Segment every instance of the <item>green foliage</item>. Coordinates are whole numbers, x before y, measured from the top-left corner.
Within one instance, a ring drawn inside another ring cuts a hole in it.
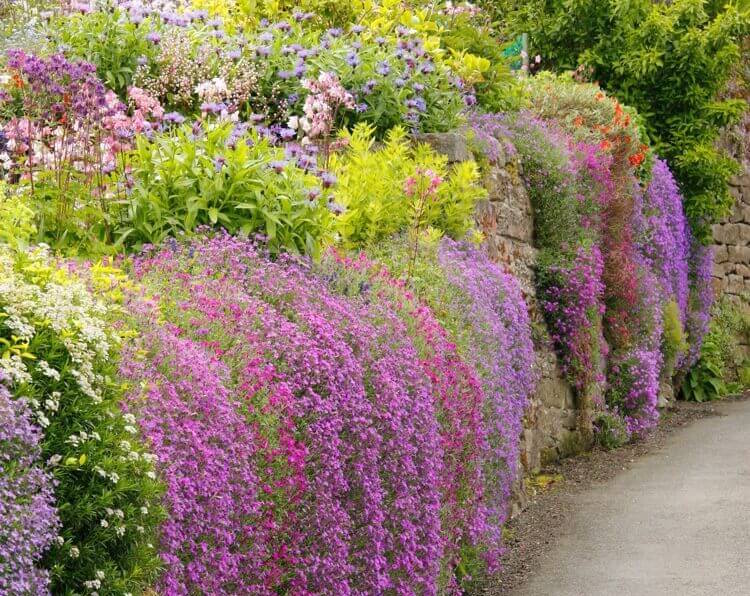
[[[603,448],[607,450],[618,448],[627,442],[628,438],[627,430],[621,417],[612,415],[606,412],[601,412],[596,417],[594,421],[595,437],[598,444]]]
[[[683,329],[680,317],[680,310],[675,300],[670,300],[664,305],[663,312],[663,321],[662,352],[664,356],[664,361],[663,370],[667,375],[671,377],[676,363],[681,354],[686,353],[689,347],[686,335]]]
[[[570,175],[568,155],[560,145],[552,140],[556,131],[534,126],[522,126],[513,137],[514,146],[523,160],[524,175],[534,210],[534,232],[537,245],[547,252],[539,256],[543,266],[545,261],[554,261],[563,246],[574,246],[582,233],[579,223],[578,206],[570,181]]]
[[[451,65],[463,80],[473,84],[479,105],[488,112],[499,112],[514,109],[520,105],[522,94],[518,80],[511,72],[509,58],[503,55],[504,46],[493,35],[491,28],[465,15],[460,15],[449,20],[440,36],[441,43],[452,55]]]
[[[683,397],[687,400],[701,402],[718,399],[728,394],[728,388],[724,380],[725,368],[721,349],[717,342],[717,338],[709,333],[704,339],[701,349],[701,355],[699,360],[689,372],[686,379],[681,388]]]
[[[0,242],[8,245],[15,249],[24,249],[37,231],[34,223],[35,212],[28,206],[25,195],[17,190],[8,188],[4,182],[0,179]]]
[[[94,11],[87,14],[71,14],[54,20],[48,28],[54,36],[55,45],[65,47],[67,56],[90,62],[96,66],[98,77],[119,95],[121,99],[125,100],[128,87],[132,84],[132,80],[140,58],[154,59],[158,47],[146,39],[151,23],[150,19],[140,26],[127,21],[118,8],[111,11]]]
[[[718,95],[726,85],[732,65],[740,59],[739,39],[748,31],[749,18],[730,3],[719,10],[701,0],[677,0],[668,3],[645,0],[537,0],[514,15],[530,32],[532,51],[542,54],[545,63],[559,70],[574,69],[580,64],[592,70],[592,78],[622,101],[635,107],[644,119],[653,150],[668,160],[680,183],[685,199],[685,207],[695,233],[703,242],[710,239],[710,225],[726,214],[731,203],[726,182],[735,170],[734,163],[714,146],[720,128],[740,117],[745,105],[742,100],[719,100]]]
[[[283,151],[254,135],[233,139],[231,122],[209,127],[196,136],[187,124],[173,133],[157,136],[151,142],[139,136],[136,150],[131,154],[128,176],[134,185],[124,200],[118,242],[137,247],[146,243],[157,244],[169,237],[191,232],[204,225],[224,228],[231,233],[262,233],[268,237],[268,247],[273,255],[284,249],[296,253],[318,254],[321,244],[328,236],[332,216],[328,208],[326,196],[319,191],[317,178],[284,161]]]
[[[14,398],[27,400],[43,433],[42,456],[56,480],[55,495],[63,542],[55,543],[41,563],[50,570],[52,593],[69,595],[87,593],[84,582],[100,580],[102,594],[141,593],[152,585],[160,568],[156,530],[164,515],[159,503],[162,489],[153,469],[154,456],[146,452],[140,442],[134,420],[121,412],[119,405],[123,394],[121,385],[116,382],[118,337],[104,318],[105,306],[93,297],[78,277],[56,266],[44,251],[18,252],[0,246],[0,275],[4,282],[0,295],[0,342],[6,349],[0,368],[10,380]]]
[[[431,228],[454,238],[462,237],[472,227],[474,207],[477,201],[486,195],[480,184],[478,166],[473,162],[465,162],[449,167],[446,158],[436,153],[427,145],[412,147],[403,129],[395,128],[389,131],[383,147],[374,149],[374,127],[361,123],[349,134],[345,134],[350,146],[343,154],[331,156],[331,167],[339,179],[335,194],[336,202],[345,208],[336,221],[336,229],[344,246],[355,247],[370,245],[414,226],[416,217],[419,229]],[[425,205],[420,205],[418,191],[412,197],[407,193],[409,180],[419,180],[425,176],[428,171],[442,181]]]
[[[716,303],[713,309],[710,327],[701,349],[700,359],[687,376],[683,391],[686,398],[700,401],[722,397],[727,394],[750,388],[750,359],[745,347],[750,343],[750,297],[744,296],[738,302],[725,298]]]

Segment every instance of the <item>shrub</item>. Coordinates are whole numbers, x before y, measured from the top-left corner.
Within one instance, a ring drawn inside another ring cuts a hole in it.
[[[40,249],[21,254],[2,249],[0,256],[0,336],[6,356],[0,360],[0,370],[6,378],[15,400],[30,404],[34,422],[44,430],[40,438],[41,460],[47,463],[55,482],[55,504],[61,522],[61,537],[46,553],[41,565],[50,571],[50,588],[53,593],[71,593],[100,588],[114,592],[141,591],[152,583],[160,564],[152,545],[160,518],[159,491],[149,456],[140,445],[134,419],[122,415],[118,406],[122,393],[115,381],[117,337],[105,318],[106,306],[94,298],[77,276],[59,267]]]
[[[420,36],[403,26],[375,38],[361,27],[352,27],[347,31],[333,28],[319,34],[295,23],[291,24],[282,21],[269,26],[258,33],[257,60],[264,81],[281,80],[282,93],[297,100],[289,101],[290,113],[298,115],[306,94],[301,86],[301,78],[315,79],[324,71],[336,75],[346,89],[354,95],[355,109],[341,110],[337,118],[337,125],[350,127],[361,121],[371,122],[380,138],[393,126],[402,125],[424,132],[452,130],[461,122],[461,112],[465,104],[455,77],[447,65],[436,59],[434,50],[425,46]]]
[[[750,335],[750,317],[747,313],[747,298],[743,297],[739,302],[733,302],[725,297],[712,306],[711,321],[701,347],[698,360],[688,373],[683,388],[683,395],[687,400],[703,401],[720,398],[731,392],[745,390],[748,386],[747,376],[748,360],[741,347]]]
[[[446,158],[437,154],[425,144],[411,147],[403,129],[397,128],[389,131],[384,146],[374,150],[373,128],[359,124],[351,134],[343,136],[348,142],[348,149],[342,154],[335,154],[331,157],[330,168],[337,176],[338,184],[334,191],[335,201],[344,208],[334,224],[345,247],[369,246],[408,228],[431,228],[455,238],[461,238],[472,225],[476,202],[486,194],[480,185],[478,169],[472,161],[449,167]]]
[[[226,123],[210,124],[194,133],[187,124],[172,133],[156,136],[152,142],[140,137],[125,176],[132,186],[126,196],[118,242],[137,247],[147,243],[158,244],[168,237],[191,232],[203,225],[222,227],[232,233],[262,233],[267,236],[269,249],[276,255],[281,249],[315,255],[328,235],[331,219],[327,198],[316,177],[287,162],[283,150],[272,147],[268,141]]]
[[[39,561],[55,540],[60,525],[54,505],[54,489],[52,476],[39,464],[41,431],[32,421],[31,409],[23,399],[13,400],[0,377],[0,420],[4,421],[0,429],[0,492],[2,499],[0,510],[0,591],[11,596],[29,594],[49,594],[49,571],[38,568]]]

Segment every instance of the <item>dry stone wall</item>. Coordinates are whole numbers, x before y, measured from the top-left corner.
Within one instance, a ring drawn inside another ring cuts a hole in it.
[[[715,249],[713,277],[714,287],[717,295],[727,295],[734,300],[745,294],[750,294],[750,163],[744,162],[742,173],[731,180],[731,192],[735,200],[732,213],[725,221],[714,226],[713,233]]]

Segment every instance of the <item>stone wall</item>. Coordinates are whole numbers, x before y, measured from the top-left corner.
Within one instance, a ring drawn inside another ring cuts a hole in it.
[[[745,162],[742,173],[731,180],[731,192],[735,200],[732,213],[725,221],[713,227],[713,235],[715,243],[714,272],[714,286],[717,296],[726,295],[733,299],[737,299],[745,293],[750,293],[750,163]]]

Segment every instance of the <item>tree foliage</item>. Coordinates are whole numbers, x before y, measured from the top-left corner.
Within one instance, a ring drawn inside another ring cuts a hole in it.
[[[704,0],[676,0],[672,2],[653,2],[649,0],[537,0],[521,6],[513,2],[504,3],[508,22],[530,33],[531,53],[541,55],[545,67],[557,70],[576,70],[579,76],[594,80],[625,103],[636,108],[643,119],[654,151],[666,158],[677,177],[684,195],[686,211],[696,235],[706,242],[710,237],[710,225],[728,213],[732,203],[726,183],[736,170],[736,164],[714,145],[720,130],[738,118],[746,107],[743,100],[718,98],[727,83],[732,65],[741,58],[740,39],[747,34],[750,21],[747,10],[732,3],[722,5]]]

